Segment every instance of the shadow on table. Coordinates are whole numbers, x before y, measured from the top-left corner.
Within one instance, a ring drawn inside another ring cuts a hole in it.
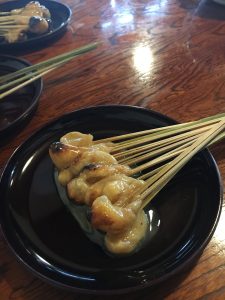
[[[197,2],[188,0],[180,0],[180,6],[185,9],[190,10],[193,16],[198,16],[202,18],[208,19],[225,20],[225,5],[218,4],[214,2],[212,1],[214,0],[198,0]]]

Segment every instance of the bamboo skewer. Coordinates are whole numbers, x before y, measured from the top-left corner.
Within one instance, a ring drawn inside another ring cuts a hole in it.
[[[221,131],[225,129],[225,120],[222,120],[211,129],[200,137],[196,141],[169,164],[167,165],[155,175],[147,181],[148,188],[142,193],[141,198],[144,200],[142,204],[143,209],[154,197],[170,180],[196,153],[202,149],[216,137]]]
[[[11,15],[10,12],[0,12],[0,15],[6,16]]]
[[[4,21],[0,20],[0,29],[1,29],[3,25],[14,25],[18,24],[14,21],[16,20],[11,19],[13,20],[6,20]]]
[[[204,118],[196,121],[188,122],[180,124],[170,125],[163,127],[162,127],[135,132],[107,138],[97,140],[95,143],[110,142],[117,142],[121,140],[128,139],[145,135],[148,133],[154,134],[153,133],[157,134],[161,131],[167,132],[165,131],[169,130],[168,131],[183,129],[189,130],[196,127],[203,126],[203,124],[207,122],[209,125],[217,122],[225,117],[225,113],[221,113],[223,114],[218,114],[213,116]]]
[[[4,21],[15,19],[16,18],[14,18],[10,15],[8,16],[1,16],[0,19],[0,23]],[[1,14],[0,13],[0,15],[1,15]]]
[[[165,145],[166,147],[170,145],[175,147],[184,140],[184,141],[189,138],[194,138],[194,136],[198,135],[203,132],[210,128],[210,126],[207,126],[207,127],[194,130],[191,133],[189,132],[182,134],[183,133],[164,139],[160,139],[159,141],[153,142],[152,142],[151,138],[148,142],[148,144],[140,147],[135,147],[135,144],[131,149],[123,151],[119,153],[114,154],[114,157],[118,159],[121,162],[125,162],[128,158],[129,160],[130,155],[134,156],[139,155],[143,152],[143,153],[159,149],[163,150],[163,146]],[[119,158],[122,157],[121,159]]]
[[[34,65],[24,68],[15,72],[0,77],[0,84],[9,81],[7,80],[12,80],[19,76],[26,74],[28,74],[27,73],[40,68],[49,66],[54,63],[60,62],[62,60],[69,58],[74,58],[74,57],[85,53],[97,48],[98,44],[99,43],[92,43],[71,51],[57,56],[47,60],[43,62],[38,63]]]
[[[7,82],[7,83],[1,86],[0,87],[0,91],[15,85],[16,84],[18,84],[23,81],[27,79],[29,79],[33,76],[36,76],[42,72],[44,72],[48,70],[49,69],[53,70],[54,69],[62,65],[70,60],[71,60],[71,58],[67,58],[57,63],[53,63],[53,64],[44,68],[45,67],[41,67],[40,69],[33,70],[27,74],[14,80],[14,81]],[[0,98],[1,100],[1,95]],[[19,86],[18,87],[19,89]]]
[[[152,158],[160,156],[162,159],[163,157],[162,155],[167,153],[177,153],[178,149],[182,149],[191,143],[197,137],[191,137],[189,138],[171,145],[166,146],[158,149],[156,150],[141,154],[138,156],[133,157],[133,156],[126,160],[125,159],[121,161],[120,160],[117,162],[131,166]],[[135,172],[135,169],[133,169],[134,171],[132,172]],[[160,163],[161,161],[157,162]],[[146,167],[148,166],[146,165],[145,165]],[[142,170],[137,171],[138,172]]]
[[[1,29],[5,30],[3,29],[10,31],[8,30],[15,29],[24,29],[28,26],[24,25],[9,25],[5,24],[5,25],[0,24],[0,31]]]
[[[156,154],[159,154],[165,152],[163,147],[164,145],[169,149],[173,149],[172,143],[177,141],[178,144],[174,144],[174,149],[183,142],[179,141],[184,138],[194,138],[194,134],[199,134],[209,129],[210,125],[207,124],[215,124],[220,120],[222,120],[223,114],[189,123],[188,127],[183,128],[182,123],[179,130],[178,125],[172,125],[172,126],[143,131],[140,133],[142,134],[146,132],[148,133],[147,138],[146,137],[138,139],[136,138],[128,140],[125,145],[123,141],[122,142],[116,143],[111,152],[118,161],[120,163],[131,165],[139,162],[151,157]],[[209,146],[225,136],[225,133],[220,133],[214,140],[209,143]],[[141,134],[138,132],[136,133],[132,133],[131,136],[135,136]],[[104,139],[96,141],[98,143],[104,141]],[[120,137],[114,137],[112,138],[118,140]],[[118,149],[126,149],[124,150],[118,152]],[[126,137],[130,137],[129,133]],[[145,145],[138,146],[143,143]],[[156,153],[152,153],[154,149]],[[168,138],[163,140],[163,139],[168,136]],[[188,128],[189,132],[186,132]],[[154,140],[158,140],[155,143]],[[157,153],[157,149],[160,151]],[[106,140],[109,141],[108,137]],[[194,130],[193,128],[198,128]],[[171,144],[171,147],[168,145]],[[121,143],[123,146],[122,148]]]
[[[180,131],[174,136],[165,139],[161,139],[166,135],[158,135],[158,139],[161,138],[156,142],[151,142],[151,139],[148,140],[148,144],[140,147],[136,147],[135,143],[133,144],[133,148],[114,154],[114,157],[117,158],[118,162],[124,164],[131,166],[157,156],[159,156],[159,158],[153,161],[149,161],[142,165],[133,169],[132,174],[135,174],[135,172],[139,172],[154,165],[159,164],[163,162],[168,158],[169,159],[173,158],[174,156],[179,154],[178,149],[182,149],[182,148],[187,146],[187,142],[193,141],[197,139],[200,135],[210,129],[213,125],[201,127],[190,132],[180,133]],[[114,151],[113,147],[112,154]],[[173,127],[171,125],[171,130]]]
[[[138,179],[143,180],[144,180],[154,175],[163,168],[166,164],[164,164],[164,165],[157,168],[149,172],[139,176]],[[225,137],[225,133],[220,133],[217,137],[212,140],[207,146],[211,146],[213,144],[217,142]]]
[[[169,162],[165,164],[164,165],[154,169],[151,171],[149,171],[149,172],[139,176],[138,179],[141,180],[145,180],[151,177],[164,168]]]
[[[63,65],[67,62],[79,55],[80,55],[96,48],[98,44],[97,43],[93,43],[74,50],[55,57],[45,61],[32,66],[27,67],[20,70],[0,77],[0,91],[4,91],[0,95],[0,99],[2,99],[8,95],[43,76],[53,70]]]
[[[131,145],[135,145],[155,140],[159,139],[159,134],[160,130],[163,133],[160,133],[160,138],[165,137],[169,137],[178,134],[178,133],[187,132],[196,128],[201,128],[206,125],[208,124],[209,125],[213,124],[217,122],[217,120],[212,120],[214,121],[209,121],[202,124],[195,124],[189,123],[189,126],[180,126],[176,125],[168,127],[158,128],[157,130],[153,130],[149,132],[149,137],[147,134],[143,137],[137,138],[130,140],[122,142],[120,142],[118,146],[116,144],[115,146],[113,150],[113,151],[117,151],[121,149],[124,149],[124,147],[128,148],[133,146]],[[184,124],[179,124],[182,125]],[[181,127],[180,129],[178,128]]]
[[[39,74],[34,76],[28,80],[27,80],[19,85],[1,94],[0,95],[0,100],[5,97],[23,87],[36,80],[50,72],[56,68],[48,68],[48,69]]]
[[[115,142],[111,152],[120,164],[128,165],[131,167],[137,165],[130,170],[129,176],[133,176],[138,174],[143,171],[147,171],[147,173],[138,175],[138,179],[145,180],[144,186],[137,190],[135,196],[143,201],[141,208],[144,208],[155,196],[173,177],[196,153],[205,147],[209,146],[225,137],[225,114],[220,114],[211,117],[192,122],[148,130],[99,140],[95,143],[104,142]]]
[[[153,166],[160,164],[165,161],[169,161],[168,160],[173,158],[177,156],[182,152],[185,147],[185,145],[183,145],[179,147],[174,151],[174,150],[169,151],[164,154],[160,155],[160,156],[138,166],[133,169],[132,170],[131,174],[134,175],[137,173],[141,172]],[[190,142],[186,144],[188,145],[192,142]]]
[[[29,14],[28,16],[24,15],[20,16],[22,15],[13,14],[15,15],[5,15],[5,16],[0,14],[0,23],[5,21],[12,20],[21,20],[22,18],[24,19],[28,19],[30,18]]]

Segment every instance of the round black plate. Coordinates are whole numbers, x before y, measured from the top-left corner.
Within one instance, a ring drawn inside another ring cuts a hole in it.
[[[42,79],[40,78],[10,95],[0,100],[0,136],[1,140],[0,144],[4,143],[5,139],[11,135],[17,133],[27,121],[31,118],[37,107],[43,84]],[[30,65],[27,61],[10,56],[0,55],[0,76],[9,73],[19,70]]]
[[[81,231],[73,218],[63,205],[57,193],[53,177],[54,169],[48,154],[49,145],[68,131],[76,130],[86,133],[93,133],[98,138],[126,132],[130,132],[173,124],[172,120],[158,113],[141,108],[126,106],[115,106],[111,105],[87,108],[65,115],[41,129],[20,146],[8,162],[1,179],[0,188],[1,201],[0,206],[0,213],[2,229],[9,244],[19,259],[38,275],[52,283],[82,292],[104,294],[125,292],[153,285],[169,277],[185,266],[202,251],[212,236],[218,221],[222,202],[220,178],[217,167],[210,153],[206,149],[194,157],[190,162],[158,195],[152,202],[151,207],[156,211],[160,219],[158,232],[152,239],[147,246],[131,256],[116,258],[109,257],[96,245],[90,242]]]
[[[71,16],[71,12],[70,8],[66,5],[62,3],[54,1],[44,0],[37,1],[38,2],[48,8],[51,14],[51,18],[52,22],[51,25],[51,29],[49,32],[42,35],[36,35],[31,36],[25,41],[18,42],[12,43],[7,43],[4,41],[0,42],[0,52],[7,50],[12,50],[10,51],[19,50],[31,49],[35,47],[47,46],[51,42],[61,36],[64,32],[69,22]],[[11,1],[0,5],[0,11],[9,11],[13,9],[24,7],[30,0],[21,0],[19,1]]]

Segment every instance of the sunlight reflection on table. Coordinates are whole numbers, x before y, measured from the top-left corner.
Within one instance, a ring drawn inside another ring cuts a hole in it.
[[[150,45],[145,46],[141,44],[135,48],[133,52],[133,63],[135,68],[140,74],[141,75],[149,76],[150,74],[152,70],[152,66],[154,61],[154,57],[150,47],[148,46]]]

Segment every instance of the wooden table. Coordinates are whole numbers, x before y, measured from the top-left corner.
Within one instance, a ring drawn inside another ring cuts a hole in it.
[[[44,89],[37,112],[28,126],[1,149],[0,166],[2,168],[16,147],[43,125],[67,112],[92,105],[111,104],[127,104],[140,106],[152,109],[167,115],[181,122],[197,119],[225,111],[225,7],[208,0],[125,0],[64,0],[72,9],[72,18],[66,34],[58,41],[46,48],[22,56],[35,63],[93,41],[99,40],[103,43],[98,49],[71,62],[57,72],[48,74],[44,79]],[[108,297],[108,299],[180,299],[184,300],[205,299],[225,299],[225,208],[224,206],[217,230],[201,257],[193,268],[180,274],[151,291],[147,289],[130,295]],[[106,297],[97,297],[74,294],[57,289],[36,278],[17,261],[0,234],[0,299],[29,300],[40,300],[105,299]],[[220,169],[223,180],[225,180],[225,144],[223,142],[211,149]]]

